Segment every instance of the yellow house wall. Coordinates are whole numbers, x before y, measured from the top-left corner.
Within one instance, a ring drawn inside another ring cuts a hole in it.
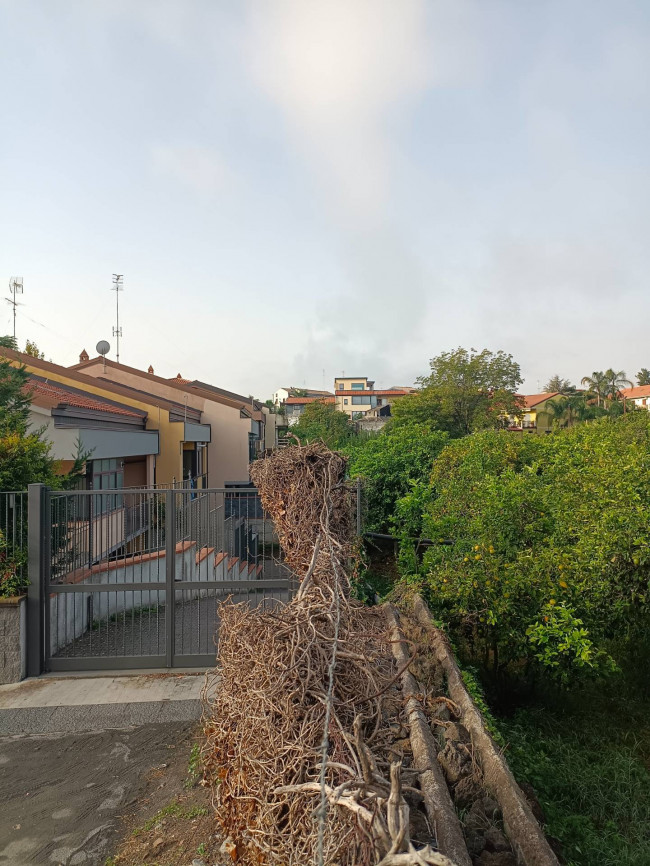
[[[249,441],[248,437],[251,427],[250,418],[241,418],[239,408],[224,404],[192,391],[182,391],[171,385],[133,373],[128,370],[107,365],[106,377],[116,382],[140,389],[146,387],[150,392],[182,406],[187,395],[187,406],[202,411],[202,423],[211,424],[211,441],[207,447],[208,486],[213,487],[223,487],[226,481],[246,481],[249,477]],[[104,376],[103,365],[100,360],[96,365],[84,366],[84,374],[94,376]],[[177,441],[181,442],[180,451],[181,473],[176,472],[177,481],[182,478],[182,437],[183,424],[171,422],[172,427],[178,427],[180,431]]]
[[[337,395],[335,399],[335,406],[338,411],[344,412],[350,415],[356,412],[363,412],[368,411],[372,408],[370,400],[369,398],[367,403],[356,405],[352,405],[352,396],[339,396]],[[347,406],[344,401],[347,399],[348,401]],[[361,390],[358,395],[362,395]]]
[[[352,390],[352,383],[358,383],[362,382],[364,385],[364,389],[367,389],[367,377],[346,378],[348,377],[336,377],[335,380],[335,390]],[[343,384],[343,388],[339,389],[341,384]]]

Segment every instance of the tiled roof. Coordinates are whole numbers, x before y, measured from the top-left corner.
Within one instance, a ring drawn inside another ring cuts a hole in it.
[[[520,400],[522,401],[525,408],[531,408],[555,396],[559,396],[559,392],[548,392],[544,393],[531,395],[518,395]]]
[[[306,396],[330,396],[333,392],[319,389],[300,388],[297,386],[287,386],[277,390],[285,390],[289,392],[294,391],[304,391]]]
[[[644,385],[621,389],[619,394],[628,399],[634,399],[650,397],[650,385]]]
[[[400,389],[372,390],[358,390],[337,390],[335,393],[336,396],[362,396],[366,395],[371,396],[403,396],[410,393],[411,389]]]
[[[289,397],[284,402],[290,405],[302,405],[317,402],[321,402],[331,404],[335,403],[335,398],[332,396],[323,396],[321,397]]]
[[[69,406],[131,417],[142,418],[144,413],[123,406],[114,405],[90,394],[81,394],[73,390],[69,390],[57,383],[43,381],[34,377],[30,377],[28,385],[29,391],[35,396],[40,396]]]

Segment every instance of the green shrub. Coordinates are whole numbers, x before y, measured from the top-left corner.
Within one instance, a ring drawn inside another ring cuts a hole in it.
[[[367,530],[390,533],[395,525],[393,520],[397,501],[411,491],[413,486],[428,480],[435,460],[449,440],[448,434],[421,424],[408,424],[383,431],[377,436],[358,443],[350,451],[349,475],[353,478],[362,478],[364,483],[363,489],[365,512],[364,526]]]
[[[449,444],[435,462],[427,492],[418,487],[396,504],[402,537],[401,566],[408,574],[417,571],[425,578],[428,595],[435,614],[449,623],[453,634],[470,655],[498,670],[507,667],[530,673],[541,669],[564,683],[585,675],[611,671],[616,667],[606,650],[606,642],[615,637],[637,635],[647,622],[650,563],[650,427],[644,412],[624,418],[602,420],[544,437],[514,435],[507,432],[481,432]],[[413,537],[407,530],[419,508],[423,508],[422,533],[435,542],[424,555],[422,563],[413,555]]]

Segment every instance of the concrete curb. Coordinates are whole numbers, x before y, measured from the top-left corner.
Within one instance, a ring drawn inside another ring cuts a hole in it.
[[[11,736],[28,734],[65,733],[88,731],[97,731],[160,723],[184,721],[198,721],[201,714],[201,704],[199,700],[188,700],[170,701],[163,701],[64,706],[24,707],[0,710],[0,736]]]

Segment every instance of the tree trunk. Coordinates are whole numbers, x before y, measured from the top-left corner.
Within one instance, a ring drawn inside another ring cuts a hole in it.
[[[481,716],[464,684],[460,670],[450,649],[445,635],[433,625],[428,608],[420,596],[415,596],[414,610],[418,620],[427,630],[436,657],[444,669],[447,677],[449,696],[462,710],[462,722],[472,736],[472,742],[481,763],[485,786],[500,805],[507,834],[519,862],[527,866],[559,866],[557,858],[550,847],[542,830],[532,813],[524,795],[513,776],[501,752],[486,729]]]
[[[419,779],[427,815],[435,831],[438,848],[458,866],[472,866],[460,825],[443,773],[437,758],[436,742],[417,695],[419,690],[415,677],[406,669],[402,674],[401,678],[409,727],[414,766],[419,772]],[[408,662],[409,656],[399,624],[399,614],[392,605],[386,604],[384,608],[391,632],[392,650],[398,664],[401,668]]]

